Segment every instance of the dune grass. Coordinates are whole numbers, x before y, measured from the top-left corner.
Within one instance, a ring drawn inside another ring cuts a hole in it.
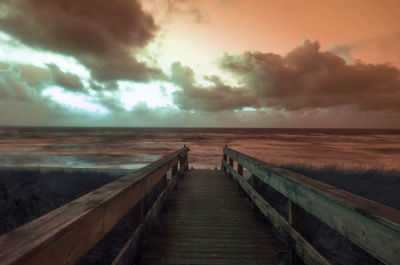
[[[6,168],[0,168],[0,234],[4,234],[73,200],[112,181],[121,176],[122,172],[101,171],[97,170],[42,168]],[[93,250],[86,255],[82,257],[78,264],[111,264],[112,259],[116,256],[128,237],[127,226],[124,218]]]
[[[32,168],[0,168],[0,234],[5,233],[61,206],[89,192],[102,186],[118,177],[117,175],[106,172],[83,170],[75,170]]]
[[[37,218],[57,208],[126,174],[127,170],[78,169],[60,168],[18,168],[0,167],[0,234],[4,234]],[[111,264],[129,237],[130,231],[127,222],[127,218],[123,217],[115,227],[89,252],[80,258],[76,265],[101,265]],[[157,198],[159,187],[156,185],[144,198],[144,214],[149,210]]]
[[[344,170],[334,167],[325,167],[319,168],[309,167],[302,165],[283,165],[282,167],[331,185],[371,200],[381,203],[393,208],[400,210],[400,196],[397,194],[400,187],[400,171],[379,169],[352,169]]]
[[[304,165],[278,165],[281,167],[320,181],[355,194],[391,207],[400,210],[400,198],[397,193],[400,186],[400,171],[376,169],[359,169],[345,170],[334,167],[327,167],[317,168]],[[358,264],[381,264],[380,262],[345,238],[311,215],[306,213],[305,220],[305,237],[315,248],[333,264],[341,264],[345,265]],[[260,192],[263,197],[282,215],[287,218],[288,201],[285,197],[265,184],[262,184]]]

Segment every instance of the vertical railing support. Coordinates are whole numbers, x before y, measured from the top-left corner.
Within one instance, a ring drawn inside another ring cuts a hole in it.
[[[260,187],[260,179],[256,176],[253,174],[251,176],[251,184],[254,190],[258,193],[259,193]],[[252,210],[256,209],[255,208],[255,205],[253,199],[252,201]]]
[[[223,150],[223,161],[227,162],[227,156],[224,152],[224,148]],[[222,171],[226,172],[226,168],[223,162],[221,164],[221,169]],[[227,145],[223,146],[226,148],[227,148]]]
[[[179,161],[178,165],[179,163],[179,175],[178,177],[182,178],[183,176],[183,168],[182,170],[183,166],[183,159],[185,158],[181,157],[180,157]]]
[[[175,177],[178,172],[178,164],[176,164],[172,167],[171,174],[171,180]],[[178,189],[178,182],[176,182],[175,187],[175,189]]]
[[[132,234],[138,226],[142,221],[143,220],[144,206],[143,199],[137,203],[128,213],[127,215],[127,219],[129,230],[130,230]]]
[[[182,158],[180,162],[180,166],[183,167],[183,171],[184,171],[188,170],[189,166],[188,162],[188,158],[187,153]],[[183,146],[186,148],[186,145]]]
[[[185,156],[185,160],[184,169],[185,171],[189,169],[188,158],[186,154]]]
[[[222,163],[221,166],[221,170],[225,172],[226,172],[226,169],[224,163]],[[227,155],[225,154],[223,154],[223,161],[227,162]]]
[[[167,175],[164,175],[159,182],[159,195],[164,191],[167,186],[168,182],[167,179]]]
[[[259,192],[260,186],[259,188],[260,184],[260,180],[257,176],[256,177],[253,173],[251,177],[251,182],[252,186],[255,191]]]
[[[243,166],[241,164],[237,163],[238,169],[238,173],[243,179]],[[242,190],[241,187],[240,183],[238,181],[238,191],[241,191]]]
[[[189,170],[188,169],[189,167],[188,162],[188,158],[186,153],[184,156],[180,158],[179,162],[179,166],[180,176],[178,176],[182,178],[184,174],[183,175],[183,171]],[[186,145],[183,146],[186,147]]]
[[[229,164],[233,169],[234,162],[233,158],[229,157]],[[233,176],[231,173],[230,174],[229,172],[229,176],[232,180]]]
[[[305,213],[304,209],[303,209],[296,204],[289,200],[288,203],[288,221],[291,226],[301,235],[304,236],[304,221]],[[303,262],[300,258],[296,253],[294,249],[295,249],[292,242],[290,242],[289,259],[289,264],[293,265],[304,264]]]

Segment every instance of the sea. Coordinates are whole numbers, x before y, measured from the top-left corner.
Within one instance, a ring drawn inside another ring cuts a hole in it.
[[[337,167],[347,169],[369,169],[400,170],[400,129],[320,129],[252,128],[133,128],[29,127],[0,127],[0,166],[37,167],[107,168],[136,169],[142,167],[186,145],[190,148],[189,157],[189,167],[200,168],[220,168],[222,156],[222,149],[224,145],[274,165],[289,165],[297,164],[313,167]]]

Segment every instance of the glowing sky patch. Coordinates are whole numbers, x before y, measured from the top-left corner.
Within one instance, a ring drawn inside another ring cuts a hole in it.
[[[0,31],[0,55],[1,61],[11,63],[28,64],[40,67],[46,67],[46,64],[54,64],[58,66],[63,72],[69,72],[77,75],[83,79],[87,79],[90,78],[90,72],[81,64],[73,57],[55,53],[35,49],[24,44],[10,35]]]
[[[48,97],[62,105],[66,106],[72,109],[82,110],[94,113],[105,114],[109,112],[107,109],[100,105],[92,102],[93,99],[86,96],[69,92],[64,91],[61,87],[52,87],[43,91],[42,94],[43,96]]]
[[[244,107],[241,109],[235,109],[234,112],[252,112],[257,111],[257,109],[252,107]]]
[[[183,65],[191,68],[195,74],[196,84],[205,87],[214,85],[203,77],[207,76],[217,75],[225,84],[232,86],[239,86],[238,80],[232,75],[221,70],[218,66],[216,59],[223,54],[223,52],[211,53],[206,49],[199,44],[196,44],[187,39],[183,39],[174,35],[159,35],[135,56],[138,61],[146,63],[149,66],[161,68],[164,73],[171,76],[171,65],[175,62],[179,62]]]
[[[245,107],[241,110],[244,111],[257,111],[257,109],[252,107]]]
[[[142,102],[146,103],[147,106],[151,108],[162,107],[176,107],[173,103],[171,93],[179,89],[172,84],[168,82],[160,82],[162,81],[147,83],[138,83],[123,81],[118,82],[120,88],[121,102],[126,110],[130,110],[136,105]]]

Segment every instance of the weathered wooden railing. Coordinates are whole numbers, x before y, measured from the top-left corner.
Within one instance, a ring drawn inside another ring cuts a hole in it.
[[[35,220],[0,237],[0,265],[22,264],[27,265],[33,264],[37,265],[74,264],[80,257],[86,253],[115,226],[120,219],[128,213],[132,235],[113,263],[118,265],[131,263],[139,246],[143,234],[147,227],[157,215],[171,190],[176,186],[178,175],[188,168],[188,161],[187,156],[189,149],[185,147],[168,155],[149,165],[120,178],[65,205]],[[158,184],[159,186],[159,197],[143,219],[143,198]],[[171,181],[167,181],[167,173],[171,169]]]
[[[305,210],[384,263],[396,265],[400,264],[400,211],[366,199],[296,173],[272,166],[263,161],[251,157],[224,146],[223,150],[222,169],[228,172],[230,176],[234,178],[261,212],[267,218],[280,234],[288,237],[293,252],[291,258],[301,258],[305,264],[331,264],[322,256],[311,246],[302,235]],[[288,198],[289,202],[288,221],[282,216],[257,192],[260,181],[265,183]],[[252,173],[251,185],[243,178],[243,167],[248,169]],[[237,172],[234,168],[234,161],[237,161]]]

